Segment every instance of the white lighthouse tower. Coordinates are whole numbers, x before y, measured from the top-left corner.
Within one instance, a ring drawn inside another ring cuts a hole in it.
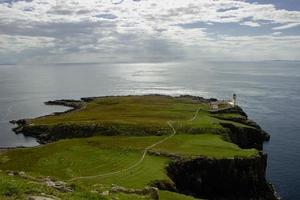
[[[237,98],[236,94],[233,94],[232,101],[232,106],[236,106],[237,104]]]

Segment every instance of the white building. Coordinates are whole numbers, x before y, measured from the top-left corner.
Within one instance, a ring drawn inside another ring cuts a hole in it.
[[[228,102],[230,105],[235,106],[237,105],[237,98],[236,94],[233,94],[233,95],[232,99]]]
[[[212,102],[211,105],[212,110],[218,110],[219,108],[219,103],[217,102]]]

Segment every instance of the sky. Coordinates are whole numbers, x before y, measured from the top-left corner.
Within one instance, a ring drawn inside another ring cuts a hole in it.
[[[0,63],[66,63],[115,62],[171,62],[179,60],[240,61],[283,60],[300,60],[300,0],[294,0],[0,0]]]

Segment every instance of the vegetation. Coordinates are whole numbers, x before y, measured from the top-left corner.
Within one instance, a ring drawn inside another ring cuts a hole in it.
[[[78,110],[61,115],[55,115],[37,118],[30,121],[35,125],[50,125],[64,123],[94,123],[113,122],[137,124],[148,126],[166,126],[166,122],[170,120],[176,121],[179,120],[186,120],[192,117],[195,113],[195,111],[200,105],[190,100],[183,100],[170,97],[154,96],[129,96],[127,97],[114,97],[96,98]],[[208,108],[206,104],[202,104],[203,108]]]
[[[196,199],[190,196],[188,196],[181,194],[176,193],[167,191],[161,191],[160,194],[160,198],[164,200],[196,200]]]
[[[13,199],[22,200],[27,200],[29,194],[32,196],[41,196],[42,193],[44,197],[57,197],[62,199],[71,200],[108,200],[114,198],[114,199],[131,200],[137,200],[141,199],[146,200],[152,200],[149,196],[145,195],[141,195],[120,193],[112,194],[108,196],[100,195],[94,192],[90,192],[83,188],[78,189],[73,192],[67,193],[58,191],[54,189],[48,187],[38,182],[31,181],[22,178],[9,176],[2,172],[0,174],[0,198],[3,200],[15,200]],[[188,196],[172,192],[164,191],[159,191],[160,199],[165,200],[196,200],[195,198]]]
[[[5,200],[11,200],[15,199],[20,200],[27,200],[29,195],[34,195],[47,194],[46,197],[50,197],[55,196],[64,199],[68,199],[81,200],[85,199],[94,200],[108,200],[108,198],[98,195],[92,193],[88,191],[81,189],[71,193],[63,193],[49,187],[38,182],[14,176],[9,176],[3,172],[0,172],[0,199]]]
[[[228,140],[226,136],[226,131],[220,123],[224,122],[233,124],[237,126],[248,126],[243,124],[225,119],[227,114],[222,115],[222,119],[214,117],[209,111],[209,106],[207,102],[200,102],[192,98],[175,98],[163,96],[130,96],[126,97],[114,97],[96,98],[87,102],[79,109],[66,113],[30,119],[29,126],[45,126],[54,127],[63,124],[72,125],[119,124],[116,129],[135,126],[166,130],[166,134],[151,135],[147,134],[143,136],[126,135],[104,136],[101,132],[95,137],[67,139],[34,148],[16,149],[0,153],[0,168],[1,172],[0,187],[0,197],[6,199],[25,199],[28,194],[38,194],[43,193],[56,196],[63,199],[103,199],[115,197],[119,199],[151,199],[146,195],[115,193],[103,196],[98,194],[111,189],[112,184],[128,188],[141,189],[158,180],[162,180],[172,183],[166,174],[165,169],[172,158],[158,155],[174,155],[186,158],[191,158],[197,156],[203,156],[216,159],[225,158],[244,157],[248,158],[258,156],[258,151],[254,149],[242,149]],[[23,171],[28,175],[37,179],[41,179],[48,176],[56,180],[62,180],[75,190],[70,193],[62,193],[43,184],[29,181],[21,177],[13,177],[7,176],[6,170],[19,172]],[[175,193],[160,190],[160,199],[173,199],[193,200],[194,198]],[[228,113],[228,117],[241,117],[240,115]],[[149,154],[146,150],[159,153]]]
[[[212,158],[218,158],[218,159],[222,158],[245,157],[250,157],[258,155],[258,151],[254,149],[241,149],[236,145],[232,143],[223,140],[221,135],[206,134],[194,135],[178,134],[170,139],[154,148],[155,151],[170,153],[176,154],[182,156],[182,157],[199,156],[199,155]]]

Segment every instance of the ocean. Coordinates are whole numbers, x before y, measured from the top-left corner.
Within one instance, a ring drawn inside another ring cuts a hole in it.
[[[87,64],[9,65],[0,65],[0,147],[31,146],[39,145],[34,139],[15,134],[10,130],[14,127],[10,124],[9,120],[33,117],[66,110],[66,108],[58,106],[47,106],[42,103],[49,100],[64,99],[78,99],[82,97],[116,95],[139,94],[159,94],[176,95],[187,94],[201,96],[209,98],[214,97],[220,99],[230,99],[233,93],[237,94],[238,104],[244,109],[251,119],[255,120],[265,130],[271,134],[271,141],[264,144],[264,151],[269,154],[267,174],[268,180],[272,182],[281,196],[288,200],[296,200],[300,198],[300,87],[300,62],[296,61],[231,62],[202,62],[194,60],[181,62],[159,63],[109,63]]]

